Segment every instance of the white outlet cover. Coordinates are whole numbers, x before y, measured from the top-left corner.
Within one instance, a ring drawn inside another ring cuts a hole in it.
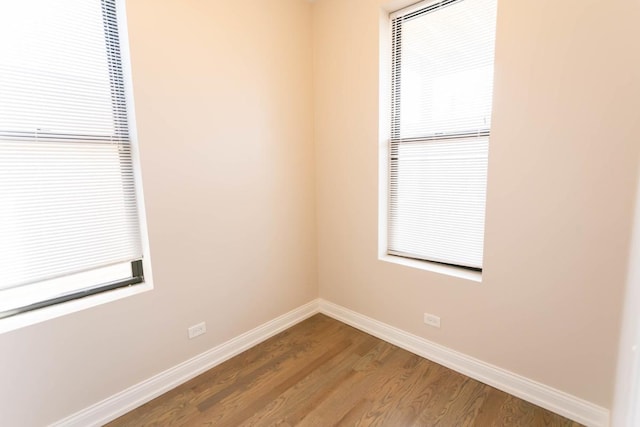
[[[426,313],[424,313],[424,323],[431,326],[438,328],[440,328],[440,317],[437,316],[432,314]]]
[[[205,322],[201,322],[188,328],[188,335],[190,339],[194,338],[205,333],[206,331],[206,324]]]

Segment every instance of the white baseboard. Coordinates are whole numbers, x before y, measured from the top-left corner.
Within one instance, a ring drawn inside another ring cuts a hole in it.
[[[320,299],[319,304],[320,312],[390,343],[477,380],[589,427],[609,427],[609,410],[574,396],[463,354],[368,317],[333,303]]]
[[[134,409],[221,363],[313,315],[318,313],[318,300],[314,300],[306,304],[192,358],[89,407],[53,424],[52,427],[78,427],[101,426]]]
[[[132,410],[278,333],[319,312],[411,352],[544,408],[590,427],[609,427],[609,411],[589,402],[445,347],[322,299],[317,299],[167,370],[53,424],[52,427],[77,427],[100,426]]]

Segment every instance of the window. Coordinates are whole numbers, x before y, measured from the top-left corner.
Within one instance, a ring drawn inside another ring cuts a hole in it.
[[[131,112],[128,107],[125,60],[121,47],[119,23],[124,3],[116,4],[116,0],[19,0],[0,3],[0,319],[6,317],[117,288],[143,282],[143,253],[134,150],[132,144]]]
[[[392,61],[391,134],[389,150],[389,200],[387,220],[387,254],[482,270],[488,147],[491,124],[494,49],[497,0],[444,0],[436,2],[424,2],[392,14]]]

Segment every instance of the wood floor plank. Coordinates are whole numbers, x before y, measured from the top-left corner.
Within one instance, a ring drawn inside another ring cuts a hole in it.
[[[366,334],[360,332],[353,338],[352,350],[336,356],[279,396],[264,409],[245,421],[241,426],[269,426],[276,425],[280,422],[286,425],[297,425],[303,417],[321,402],[325,400],[330,393],[344,381],[357,361],[377,344],[378,340]]]
[[[459,393],[454,397],[453,395],[451,400],[447,406],[447,410],[441,413],[438,422],[434,425],[447,426],[452,426],[452,425],[464,427],[474,425],[476,417],[483,402],[488,395],[488,391],[484,384],[478,382],[467,378],[463,383]]]
[[[357,364],[339,387],[331,392],[327,397],[301,419],[300,425],[310,426],[333,425],[346,425],[341,421],[352,407],[356,405],[369,390],[378,388],[388,379],[379,366],[383,365],[393,370],[400,369],[412,355],[399,349],[391,344],[381,342],[370,355],[365,356],[364,363]]]
[[[414,392],[429,375],[434,371],[433,366],[424,359],[416,355],[412,356],[393,376],[389,376],[382,382],[378,388],[371,388],[366,396],[367,405],[361,405],[361,412],[360,417],[356,419],[356,411],[350,411],[349,417],[345,417],[344,424],[381,426],[388,425],[406,425],[405,417],[414,418],[406,412],[406,408],[410,407]],[[363,411],[364,407],[368,410]]]
[[[220,420],[215,424],[222,427],[227,426],[234,427],[238,425],[252,414],[256,413],[288,389],[307,376],[320,366],[339,354],[349,346],[350,342],[345,340],[338,343],[308,363],[292,372],[278,383],[270,386],[252,400],[250,404],[244,406],[242,411],[237,412],[223,422]],[[239,400],[244,400],[244,396],[238,396]]]
[[[241,416],[245,417],[252,416],[250,410],[256,410],[260,408],[260,404],[255,400],[263,401],[265,393],[273,397],[273,388],[280,390],[287,385],[292,375],[297,379],[301,372],[306,370],[305,365],[319,363],[350,345],[348,339],[343,339],[332,345],[328,352],[319,338],[325,337],[328,342],[337,341],[341,336],[340,331],[345,328],[340,324],[338,327],[321,331],[304,343],[293,348],[290,354],[286,353],[248,375],[241,378],[231,386],[225,388],[197,405],[199,413],[189,421],[195,424],[200,423],[207,425],[230,425],[235,426],[240,420]]]
[[[488,389],[488,394],[479,410],[475,420],[474,425],[480,427],[500,427],[499,415],[506,400],[509,396],[508,394],[500,391],[489,386],[484,386]]]
[[[223,388],[231,384],[239,378],[254,374],[254,372],[268,364],[277,364],[278,359],[282,359],[282,355],[286,353],[291,356],[294,349],[302,350],[307,347],[316,345],[323,340],[325,335],[331,335],[343,326],[332,322],[327,322],[326,318],[313,317],[305,322],[309,322],[309,327],[305,327],[305,324],[299,324],[273,337],[269,340],[244,352],[221,365],[215,369],[210,370],[203,374],[195,383],[193,388],[196,392],[213,394],[214,388],[211,383],[215,382],[218,389]]]
[[[322,315],[316,315],[233,358],[108,424],[112,427],[155,426],[241,426],[245,427],[342,426],[453,426],[502,427],[506,426],[563,427],[580,427],[576,423],[453,371]]]

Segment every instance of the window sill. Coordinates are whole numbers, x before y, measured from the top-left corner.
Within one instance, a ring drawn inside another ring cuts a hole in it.
[[[409,267],[437,273],[459,278],[465,279],[479,283],[482,282],[482,273],[480,272],[469,270],[464,268],[440,264],[432,262],[412,259],[402,257],[393,255],[384,254],[379,256],[379,260]]]
[[[0,334],[12,331],[59,317],[70,314],[113,301],[146,292],[153,289],[152,284],[148,282],[139,284],[102,293],[67,302],[20,314],[0,320]]]

